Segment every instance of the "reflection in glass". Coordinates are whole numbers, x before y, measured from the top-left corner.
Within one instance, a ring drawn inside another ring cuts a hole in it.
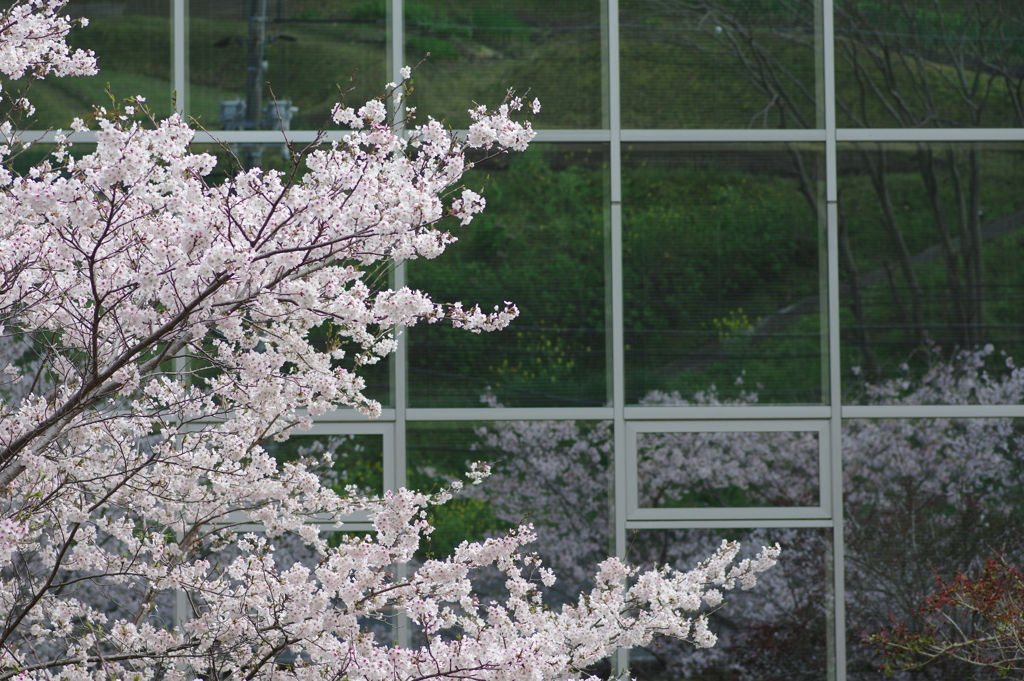
[[[406,436],[406,485],[411,489],[435,492],[456,480],[464,480],[472,462],[488,460],[492,458],[478,451],[480,439],[475,430],[481,425],[470,422],[408,422]],[[515,525],[500,519],[491,507],[481,499],[462,493],[442,506],[430,508],[427,519],[435,529],[420,548],[417,559],[442,558],[450,555],[463,540],[479,541],[489,536],[503,533]]]
[[[820,79],[821,67],[820,9],[814,0],[776,0],[772,2],[750,2],[746,0],[711,0],[703,3],[684,0],[621,0],[620,7],[622,118],[623,128],[823,128]]]
[[[438,528],[430,537],[436,555],[445,555],[463,539],[477,540],[525,522],[534,524],[538,539],[533,547],[560,577],[554,588],[564,598],[574,598],[593,576],[597,564],[612,552],[610,509],[612,435],[610,423],[578,421],[520,421],[477,423],[410,423],[408,437],[408,481],[413,488],[430,489],[464,477],[470,462],[491,461],[493,474],[478,486],[470,486],[453,501],[432,511]]]
[[[598,563],[614,553],[611,513],[613,431],[609,422],[567,421],[519,421],[511,422],[409,422],[407,434],[407,482],[412,489],[437,490],[455,480],[464,480],[470,462],[491,461],[493,473],[478,486],[469,484],[450,501],[428,511],[428,519],[435,528],[416,560],[448,557],[463,540],[476,541],[503,534],[522,524],[532,524],[537,539],[525,549],[537,552],[545,566],[553,568],[558,580],[550,587],[542,587],[544,606],[557,609],[564,603],[577,603],[581,592],[592,588]],[[507,598],[506,577],[492,567],[477,572],[473,579],[474,590],[482,602]],[[604,660],[589,671],[607,678],[611,667]]]
[[[948,0],[941,2],[914,0],[887,0],[883,2],[863,2],[856,0],[837,0],[834,4],[836,71],[836,107],[839,127],[1018,127],[1024,124],[1024,100],[1021,93],[1024,82],[1024,51],[1021,40],[1024,33],[1024,17],[1019,0]]]
[[[861,635],[902,623],[916,631],[922,622],[917,615],[926,595],[935,591],[936,577],[949,581],[958,571],[974,571],[986,558],[1002,553],[1010,565],[1021,565],[1024,559],[1020,538],[1024,528],[1024,457],[1021,450],[1021,425],[1011,419],[948,419],[880,420],[845,420],[843,429],[844,509],[848,663],[852,679],[876,679],[882,652],[862,640]],[[977,678],[973,667],[947,660],[928,665],[936,678]],[[962,622],[969,632],[976,622]]]
[[[1024,173],[1024,146],[1005,143],[920,143],[916,144],[850,144],[841,146],[839,157],[839,223],[842,296],[843,363],[872,381],[918,375],[940,360],[950,360],[960,351],[976,351],[991,343],[996,350],[986,361],[991,372],[1006,373],[1006,356],[1024,357],[1021,331],[1024,326],[1024,271],[1019,266],[1024,247],[1024,196],[1019,189]],[[981,392],[962,395],[965,402],[991,402],[994,398]]]
[[[699,651],[690,644],[658,636],[648,647],[630,650],[630,674],[641,681],[664,681],[684,679],[792,680],[813,681],[829,678],[829,666],[827,621],[831,616],[830,576],[828,566],[831,560],[831,530],[813,529],[702,530],[638,530],[631,535],[627,561],[646,570],[667,565],[684,572],[713,554],[724,538],[742,543],[740,559],[753,557],[762,546],[780,543],[783,552],[777,565],[758,576],[758,583],[748,591],[737,589],[725,592],[724,604],[708,617],[709,629],[719,637],[715,647]]]
[[[20,127],[53,128],[68,129],[74,116],[85,119],[91,114],[95,105],[111,107],[107,87],[117,102],[140,95],[146,98],[146,104],[158,119],[171,114],[171,41],[170,0],[72,0],[64,11],[74,18],[84,17],[91,21],[87,27],[73,29],[67,39],[71,48],[92,50],[97,54],[98,75],[90,77],[47,78],[33,83],[28,95],[38,113],[35,117],[22,123]],[[3,84],[7,94],[20,89],[22,83]]]
[[[536,144],[526,153],[492,159],[464,178],[467,188],[483,189],[488,208],[466,228],[450,222],[448,228],[460,239],[436,260],[414,260],[407,265],[409,287],[430,292],[435,301],[462,301],[467,307],[478,303],[485,311],[508,300],[517,304],[522,314],[503,332],[475,335],[439,324],[420,324],[410,332],[409,377],[410,407],[548,406],[603,405],[606,401],[605,304],[606,146]]]
[[[268,441],[261,444],[280,463],[297,461],[302,462],[310,469],[318,472],[324,484],[345,495],[347,486],[354,486],[362,492],[373,495],[383,494],[383,435],[356,435],[348,434],[324,436],[297,434],[282,442]]]
[[[623,155],[623,254],[627,402],[638,403],[656,391],[679,391],[687,397],[698,390],[697,404],[744,403],[821,403],[825,398],[822,357],[826,347],[825,311],[819,303],[825,268],[822,145],[699,144],[627,146]]]
[[[189,10],[189,112],[206,129],[248,130],[319,129],[329,121],[331,110],[344,91],[347,104],[358,106],[381,93],[387,80],[384,3],[318,0],[285,3],[272,0],[220,0],[216,2],[191,2]]]
[[[645,508],[725,508],[783,506],[813,506],[818,504],[819,492],[818,460],[819,443],[815,432],[667,432],[663,433],[638,433],[637,440],[639,506]]]
[[[601,3],[596,0],[520,0],[513,3],[497,0],[405,0],[405,59],[411,66],[423,62],[414,74],[415,91],[410,101],[424,120],[428,114],[456,129],[466,129],[470,121],[467,111],[475,102],[496,108],[510,88],[540,99],[544,109],[533,125],[538,128],[602,128],[602,34],[600,14]]]
[[[823,128],[821,5],[814,0],[780,0],[756,3],[737,0],[624,0],[620,5],[623,123],[625,128]],[[839,127],[1018,127],[1024,124],[1024,52],[1021,48],[1024,20],[1018,0],[955,0],[939,3],[921,0],[873,2],[837,0],[832,4],[835,29],[836,109]]]

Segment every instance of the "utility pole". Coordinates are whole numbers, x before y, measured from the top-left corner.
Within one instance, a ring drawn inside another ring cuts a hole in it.
[[[265,48],[266,0],[249,0],[247,63],[246,100],[245,120],[243,126],[247,130],[256,130],[260,128],[260,119],[263,111],[262,96],[266,58]],[[247,170],[260,165],[261,148],[257,146],[243,150],[243,165]]]
[[[214,43],[214,47],[221,48],[233,45],[246,48],[246,86],[245,99],[236,99],[221,101],[218,112],[219,121],[225,130],[289,130],[292,117],[298,110],[290,100],[277,100],[264,105],[262,96],[268,66],[266,49],[268,44],[280,40],[295,42],[296,37],[285,34],[266,36],[267,0],[248,0],[248,43],[234,36],[228,36]],[[249,143],[231,146],[238,155],[244,168],[249,170],[260,166],[265,143]],[[282,158],[289,159],[289,148],[286,143],[280,145]]]

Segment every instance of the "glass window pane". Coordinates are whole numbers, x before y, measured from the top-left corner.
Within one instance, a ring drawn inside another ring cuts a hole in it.
[[[1020,421],[1011,419],[844,420],[843,429],[844,509],[848,668],[859,672],[853,679],[877,679],[882,650],[864,641],[864,636],[902,623],[912,631],[920,631],[923,621],[919,614],[926,596],[937,591],[936,577],[948,582],[959,572],[974,574],[986,559],[1001,554],[1009,565],[1024,566],[1024,552],[1020,538],[1024,532],[1024,484]],[[942,659],[928,665],[935,679],[988,678],[969,665]],[[968,633],[976,632],[977,620],[965,619],[960,622]]]
[[[803,529],[709,530],[641,530],[631,533],[627,561],[648,570],[667,564],[686,573],[714,553],[724,538],[742,543],[739,559],[753,558],[762,546],[779,543],[783,549],[778,564],[758,576],[758,582],[752,589],[724,591],[724,604],[708,617],[708,628],[719,637],[715,647],[703,651],[680,641],[657,636],[649,646],[630,650],[630,674],[641,681],[674,681],[680,679],[776,679],[818,681],[831,677],[827,619],[831,618],[831,529]]]
[[[696,3],[679,0],[621,0],[620,6],[622,121],[623,128],[823,128],[821,70],[820,5],[814,0],[776,0],[772,2],[751,2],[747,0],[714,0]]]
[[[1009,369],[1005,355],[1024,358],[1022,302],[1024,298],[1024,270],[1019,266],[1024,250],[1024,194],[1019,190],[1024,177],[1024,145],[1011,143],[842,144],[839,154],[839,214],[844,376],[853,368],[871,385],[885,380],[918,377],[938,363],[954,361],[960,351],[980,352],[990,372],[1004,375]],[[962,387],[958,392],[936,390],[931,396],[919,395],[929,403],[997,403],[1008,396]],[[849,380],[846,401],[868,400],[869,390]]]
[[[533,122],[536,128],[599,128],[603,125],[601,3],[596,0],[520,0],[514,3],[497,0],[406,0],[405,5],[405,60],[414,66],[430,54],[414,73],[415,91],[410,100],[423,121],[428,114],[456,129],[466,129],[470,122],[467,110],[476,103],[498,106],[509,88],[540,100],[544,110]]]
[[[171,41],[170,0],[74,0],[66,6],[65,13],[75,18],[84,17],[91,21],[87,27],[73,28],[67,40],[72,49],[91,49],[96,53],[99,74],[91,77],[50,77],[32,84],[28,96],[37,111],[36,116],[21,127],[68,129],[73,117],[88,118],[96,105],[110,107],[108,88],[117,102],[140,95],[146,98],[146,104],[158,119],[171,114]],[[4,91],[21,90],[22,83],[5,84]]]
[[[819,440],[816,432],[654,432],[637,434],[637,476],[639,506],[643,508],[745,508],[775,506],[817,506],[819,502]]]
[[[508,300],[517,304],[522,314],[504,331],[476,335],[439,324],[417,326],[411,330],[409,365],[410,407],[481,407],[489,394],[501,406],[596,406],[606,403],[605,258],[607,146],[535,144],[526,153],[495,158],[465,177],[466,187],[483,189],[488,208],[466,228],[449,222],[450,231],[460,239],[435,260],[416,260],[408,263],[408,285],[429,292],[436,301],[462,301],[467,307],[478,303],[485,311]]]
[[[280,462],[293,461],[306,461],[309,467],[318,471],[324,483],[343,494],[347,486],[352,485],[370,494],[379,495],[383,493],[383,435],[360,435],[344,434],[324,436],[320,435],[296,434],[284,442],[266,441],[261,445]]]
[[[1024,31],[1024,14],[1019,0],[996,0],[981,2],[974,0],[889,0],[885,2],[862,2],[855,0],[835,0],[834,5],[837,116],[839,127],[1018,127],[1024,124],[1022,89],[1024,82],[1024,50],[1020,47]]]
[[[823,356],[826,350],[827,317],[819,299],[825,283],[822,145],[810,144],[771,145],[761,144],[639,144],[626,147],[623,156],[623,251],[627,399],[629,403],[691,404],[822,403],[826,398]],[[680,391],[674,398],[654,391]]]
[[[318,129],[328,123],[334,105],[340,100],[339,85],[348,104],[357,106],[380,94],[390,78],[386,71],[386,24],[384,3],[349,0],[305,0],[297,3],[278,0],[220,0],[216,2],[191,2],[189,9],[189,112],[208,130],[282,129]]]
[[[477,486],[468,484],[452,501],[428,511],[429,522],[436,528],[416,560],[447,557],[462,540],[479,541],[491,536],[501,536],[519,524],[531,523],[537,538],[525,551],[534,551],[558,577],[552,587],[540,587],[545,606],[557,610],[562,604],[578,602],[581,591],[592,589],[598,563],[614,553],[611,506],[613,433],[610,422],[574,421],[517,421],[511,422],[409,422],[407,434],[407,476],[409,487],[434,491],[456,479],[464,479],[470,462],[491,461],[493,474]],[[506,578],[493,567],[478,571],[473,577],[475,593],[483,603],[507,598]],[[606,659],[587,671],[610,679],[610,667]],[[422,640],[414,627],[412,641]]]
[[[471,463],[492,458],[479,450],[482,437],[475,432],[482,424],[470,422],[408,422],[406,434],[406,484],[409,488],[425,491],[436,491],[456,480],[465,480]],[[476,541],[505,532],[516,525],[516,521],[503,518],[479,495],[477,487],[466,485],[465,491],[443,505],[429,510],[429,521],[436,528],[418,552],[419,560],[448,557],[463,540]]]
[[[613,552],[610,508],[612,431],[610,422],[570,421],[516,421],[512,422],[412,422],[408,428],[408,483],[411,488],[436,489],[454,479],[464,478],[472,461],[492,462],[492,475],[477,486],[469,485],[454,500],[431,511],[437,528],[431,537],[433,549],[438,556],[446,555],[464,539],[476,541],[524,523],[533,523],[538,537],[533,547],[560,578],[554,590],[572,601],[594,573],[597,564]]]

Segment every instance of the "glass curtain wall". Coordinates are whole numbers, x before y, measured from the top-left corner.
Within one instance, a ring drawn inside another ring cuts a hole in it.
[[[489,207],[440,260],[400,264],[381,277],[471,305],[516,301],[523,315],[504,333],[476,336],[436,327],[414,328],[367,382],[386,408],[377,422],[340,412],[318,421],[314,433],[281,449],[285,458],[309,447],[338,450],[338,478],[374,490],[406,485],[430,487],[460,474],[472,459],[498,462],[489,482],[438,511],[427,557],[526,520],[537,525],[539,552],[561,577],[548,596],[555,605],[587,586],[595,562],[613,553],[640,565],[690,566],[726,537],[754,547],[778,541],[784,549],[780,563],[753,591],[734,594],[713,617],[720,644],[708,652],[666,641],[618,654],[611,663],[644,679],[877,679],[881,655],[865,638],[897,619],[919,627],[916,613],[934,585],[999,554],[1020,565],[1024,513],[1024,456],[1019,448],[1024,387],[1024,273],[1024,13],[1018,0],[459,0],[72,0],[69,11],[94,19],[70,41],[100,53],[99,79],[37,85],[72,113],[109,83],[117,96],[143,93],[158,115],[176,109],[198,120],[197,144],[226,143],[241,163],[274,166],[288,156],[283,140],[311,141],[341,90],[352,103],[372,96],[406,64],[416,66],[412,105],[459,130],[473,102],[498,103],[510,86],[542,100],[536,144],[467,177],[467,186],[483,189]],[[966,678],[971,670],[941,662],[928,678]]]

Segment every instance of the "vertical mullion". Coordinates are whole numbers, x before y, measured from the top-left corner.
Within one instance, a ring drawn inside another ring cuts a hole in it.
[[[836,129],[835,46],[834,15],[833,0],[822,0],[822,17],[826,144],[827,247],[828,251],[829,381],[831,414],[830,421],[832,518],[833,522],[832,549],[832,596],[833,638],[828,643],[834,650],[834,672],[836,681],[846,681],[845,555],[843,499],[842,424],[841,413],[842,409],[839,280]]]
[[[610,136],[610,199],[613,205],[621,202],[621,151],[620,147],[621,131],[620,57],[619,52],[619,15],[618,0],[606,0],[607,42],[606,48],[608,55],[608,117]],[[616,398],[615,406],[621,409],[622,403]]]
[[[392,458],[391,467],[393,471],[392,490],[406,486],[406,429],[408,332],[396,338],[397,346],[394,357],[394,399],[395,413],[393,447],[392,452],[385,451],[385,456],[390,454]],[[407,649],[410,645],[409,619],[405,612],[400,612],[397,619],[396,644]],[[405,263],[396,265],[394,273],[395,289],[405,286]],[[400,580],[408,577],[408,565],[403,563],[395,566],[395,578]]]
[[[615,555],[624,560],[627,548],[626,523],[627,498],[626,481],[626,451],[624,342],[621,186],[621,116],[619,26],[619,0],[605,0],[604,13],[607,41],[604,47],[607,54],[607,108],[610,137],[609,162],[610,183],[609,187],[610,215],[610,271],[612,339],[611,381],[612,385],[614,464],[614,531]],[[620,648],[616,653],[615,664],[619,677],[625,676],[628,671],[628,649]]]
[[[393,484],[398,488],[406,485],[406,421],[408,402],[407,370],[408,362],[408,345],[409,331],[396,337],[397,345],[394,357],[393,390],[395,413],[395,444],[393,456],[394,474]],[[401,81],[401,70],[404,60],[403,0],[390,0],[390,43],[389,48],[391,77],[396,83]],[[406,263],[395,263],[392,279],[394,289],[400,289],[406,285]]]
[[[391,467],[393,471],[392,490],[406,486],[406,422],[408,399],[407,378],[409,330],[396,337],[397,345],[394,355],[393,390],[395,413],[393,446]],[[400,71],[404,64],[404,15],[403,0],[389,0],[389,23],[388,68],[391,80],[397,83],[402,80]],[[410,632],[408,616],[403,612],[399,612],[396,623],[396,644],[404,649],[410,647]],[[393,272],[393,288],[397,290],[406,285],[406,263],[396,263]],[[395,578],[400,580],[408,577],[408,565],[395,565]],[[401,112],[396,112],[396,117],[401,119]]]
[[[824,104],[826,140],[826,200],[834,203],[837,199],[836,150],[835,59],[835,48],[833,14],[833,0],[819,0],[822,4],[823,63]],[[832,405],[838,408],[838,401]]]
[[[612,360],[611,364],[612,402],[614,413],[614,453],[616,474],[615,513],[616,556],[624,557],[626,548],[625,537],[625,424],[624,414],[625,396],[623,286],[621,188],[620,109],[618,30],[618,0],[607,0],[608,43],[606,47],[608,55],[610,146],[609,166],[610,178],[611,237],[608,246],[611,251],[610,279],[612,314]]]
[[[172,90],[171,94],[174,108],[182,117],[187,118],[188,110],[186,101],[187,83],[187,49],[186,34],[187,0],[173,0],[171,7],[172,39],[171,52]],[[191,620],[191,608],[185,591],[180,588],[174,591],[174,626],[183,631],[184,625]],[[179,379],[183,380],[183,373],[188,365],[186,356],[177,356],[173,359],[174,369]],[[181,537],[177,536],[179,543]]]
[[[188,13],[187,0],[173,0],[171,8],[172,32],[172,96],[174,103],[174,110],[187,120],[188,116],[188,47],[187,43],[188,27],[187,17]]]
[[[401,81],[400,71],[404,64],[404,17],[403,0],[390,0],[390,16],[388,57],[390,77],[396,83]]]
[[[405,330],[403,334],[396,336],[397,346],[394,356],[393,389],[395,413],[394,427],[395,431],[395,443],[392,462],[394,473],[392,483],[395,489],[406,485],[406,425],[408,401],[407,369],[408,365],[408,348],[409,330]],[[394,289],[399,289],[405,286],[406,263],[397,263],[393,272]]]

